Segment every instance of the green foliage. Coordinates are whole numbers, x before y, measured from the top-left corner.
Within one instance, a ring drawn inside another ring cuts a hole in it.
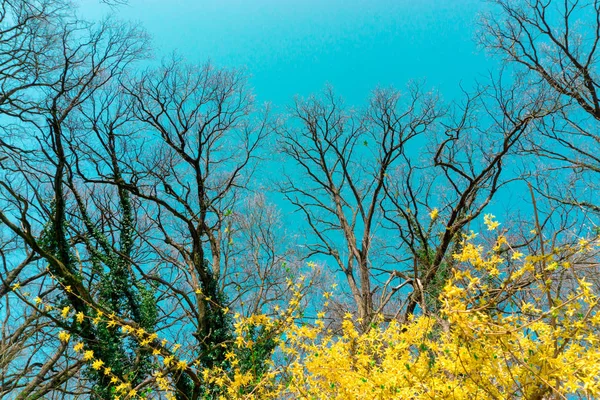
[[[104,235],[96,229],[91,229],[92,235],[100,244],[101,251],[92,251],[92,262],[96,264],[104,264],[105,270],[100,271],[100,277],[97,287],[99,304],[119,316],[127,316],[149,333],[154,331],[158,315],[154,290],[139,283],[131,270],[129,257],[132,251],[133,243],[134,222],[129,197],[125,192],[119,192],[122,217],[120,229],[120,252],[115,252]],[[135,386],[151,373],[152,367],[152,359],[150,350],[140,347],[136,340],[123,340],[111,329],[101,324],[97,324],[95,332],[98,341],[95,351],[100,359],[119,376],[125,377]],[[108,399],[112,398],[108,388],[107,378],[102,372],[89,369],[88,374],[96,381],[94,399]],[[91,222],[87,221],[88,231],[92,226]]]
[[[73,268],[75,257],[70,245],[67,242],[67,235],[68,223],[65,218],[57,213],[57,208],[56,199],[53,199],[50,204],[50,216],[41,233],[38,242],[41,249],[46,252],[59,259],[71,273],[76,273],[77,269]],[[61,274],[57,271],[51,262],[48,267],[54,275],[61,279]],[[66,252],[60,250],[65,248],[69,250]]]
[[[235,359],[239,361],[238,365],[243,372],[251,371],[257,383],[268,370],[267,360],[270,360],[276,344],[271,332],[262,327],[254,326],[250,328],[249,337],[255,345],[251,347],[245,347],[239,348],[234,345],[235,332],[232,318],[224,306],[228,301],[226,294],[221,290],[207,261],[205,259],[204,266],[209,278],[203,285],[203,292],[206,296],[203,301],[206,310],[204,332],[196,333],[201,336],[198,361],[202,368],[219,369],[230,375],[235,372],[230,360],[226,357],[228,352],[235,353]],[[202,388],[202,399],[214,399],[226,394],[223,388],[213,383],[205,382]],[[244,389],[251,391],[252,384]],[[183,395],[177,399],[185,399]]]
[[[439,266],[431,282],[427,286],[424,296],[427,309],[431,312],[435,312],[440,309],[441,305],[439,297],[448,278],[449,278],[451,269],[447,262],[442,262]],[[431,250],[427,252],[423,249],[419,249],[416,257],[418,269],[421,274],[424,276],[431,267],[434,261],[435,252]]]
[[[261,381],[264,375],[269,369],[267,362],[271,357],[275,348],[277,347],[277,343],[271,331],[262,327],[254,326],[250,326],[248,332],[248,337],[254,344],[251,348],[243,347],[238,349],[236,354],[239,361],[240,369],[242,373],[250,372],[257,382]],[[247,390],[251,392],[252,386]]]

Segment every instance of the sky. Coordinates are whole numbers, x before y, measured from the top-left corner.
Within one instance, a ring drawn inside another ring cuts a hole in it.
[[[379,86],[402,88],[411,80],[425,81],[427,87],[439,91],[443,98],[449,100],[459,95],[459,84],[469,86],[477,78],[481,78],[491,69],[492,61],[475,43],[478,15],[486,5],[483,0],[202,0],[129,0],[129,4],[113,9],[119,18],[140,23],[152,36],[156,60],[176,52],[192,63],[202,63],[210,59],[216,66],[244,68],[251,77],[251,83],[259,102],[269,102],[278,107],[289,105],[295,95],[305,96],[321,91],[326,84],[331,84],[347,103],[356,106],[364,105],[370,91]],[[84,0],[79,3],[82,16],[95,19],[111,12],[111,8],[95,0]]]
[[[378,87],[394,87],[402,90],[411,80],[425,81],[425,88],[437,90],[442,100],[459,100],[463,95],[461,85],[468,90],[478,80],[485,80],[496,64],[476,43],[478,15],[486,9],[486,0],[167,0],[128,0],[130,4],[113,9],[119,18],[137,22],[147,30],[152,38],[156,61],[175,52],[183,56],[191,63],[203,63],[210,59],[217,67],[244,68],[250,76],[250,82],[259,103],[270,102],[277,112],[290,105],[297,94],[303,97],[320,92],[329,83],[349,105],[359,108],[366,105],[370,91]],[[111,12],[111,8],[95,0],[80,0],[80,12],[85,19],[97,19]],[[274,192],[268,197],[283,213],[284,222],[297,228],[298,219],[293,206]],[[507,209],[519,199],[504,195],[490,209],[501,205]]]
[[[155,62],[174,53],[185,57],[188,62],[201,64],[209,60],[219,67],[244,68],[249,76],[258,104],[269,102],[277,113],[292,104],[295,95],[304,97],[318,93],[329,83],[349,106],[359,108],[366,106],[370,92],[378,87],[394,87],[401,90],[412,80],[425,81],[425,89],[436,90],[443,101],[460,100],[463,95],[461,85],[468,89],[478,79],[484,81],[496,62],[476,44],[479,16],[487,6],[486,0],[146,0],[128,0],[128,5],[112,8],[96,0],[79,0],[79,14],[86,19],[99,19],[111,12],[121,19],[139,23],[151,35]],[[273,192],[270,197],[286,215],[293,207]],[[518,199],[502,196],[501,202],[510,208]]]
[[[349,106],[366,107],[370,92],[377,87],[394,87],[402,90],[412,80],[424,81],[426,89],[436,90],[443,101],[460,100],[464,94],[459,87],[470,88],[477,79],[484,81],[496,62],[476,44],[479,17],[487,5],[485,0],[146,0],[128,0],[128,5],[112,8],[96,0],[79,0],[79,12],[85,19],[98,19],[113,12],[120,19],[139,23],[152,37],[155,62],[176,52],[192,63],[203,63],[210,59],[217,67],[245,68],[258,103],[270,102],[276,111],[285,111],[297,94],[303,97],[318,93],[329,83]],[[294,207],[281,199],[277,193],[271,193],[270,198],[291,220]],[[503,204],[502,209],[509,209],[519,200],[508,193],[492,203],[491,208]]]

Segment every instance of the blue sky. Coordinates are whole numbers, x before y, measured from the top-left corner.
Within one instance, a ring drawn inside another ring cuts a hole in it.
[[[379,85],[403,88],[410,79],[426,80],[427,86],[438,89],[445,99],[455,98],[459,83],[468,85],[491,69],[492,61],[475,45],[476,21],[485,4],[483,0],[204,0],[129,0],[129,5],[116,8],[119,18],[140,22],[151,34],[157,58],[176,51],[192,62],[203,62],[210,58],[217,66],[245,67],[252,78],[251,82],[259,101],[269,101],[278,107],[288,104],[296,93],[303,96],[320,91],[328,82],[352,105],[361,106],[372,89]],[[110,12],[110,8],[99,4],[99,0],[82,0],[79,10],[84,17],[97,18]]]
[[[411,80],[425,80],[425,87],[437,90],[443,100],[462,99],[461,85],[469,89],[477,79],[485,81],[489,72],[495,65],[495,61],[476,45],[477,22],[486,5],[485,0],[171,0],[128,0],[129,4],[112,9],[96,0],[80,0],[80,13],[84,18],[97,19],[114,11],[119,18],[140,23],[151,34],[156,60],[176,52],[191,62],[202,63],[210,59],[216,66],[246,68],[259,103],[270,102],[278,112],[291,104],[295,95],[307,96],[321,91],[326,84],[331,84],[346,103],[360,108],[365,105],[370,92],[378,86],[402,88]],[[491,209],[503,202],[502,212],[510,208],[522,198],[503,195],[492,202]],[[293,207],[272,192],[269,199],[286,212]]]
[[[370,91],[378,86],[404,88],[410,80],[425,80],[425,88],[437,90],[443,100],[462,99],[460,84],[469,89],[477,78],[484,81],[496,62],[476,45],[477,22],[487,3],[483,0],[147,0],[128,0],[128,4],[112,9],[97,0],[80,0],[80,13],[84,18],[97,19],[112,12],[122,19],[137,22],[150,33],[157,61],[175,51],[191,62],[202,63],[210,59],[216,66],[245,68],[259,103],[270,102],[278,112],[291,104],[295,95],[306,96],[319,92],[330,83],[347,104],[358,107],[365,106]],[[289,210],[291,206],[272,193],[271,198],[282,210]],[[512,206],[517,199],[502,196],[501,201]]]

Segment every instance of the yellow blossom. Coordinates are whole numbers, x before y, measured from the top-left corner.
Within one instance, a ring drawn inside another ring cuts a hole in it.
[[[104,315],[102,311],[98,311],[95,318],[94,318],[93,322],[96,326],[97,325],[100,323],[103,316]]]
[[[439,210],[437,208],[433,208],[429,214],[429,215],[432,221],[433,220],[437,219],[437,218],[439,214]]]
[[[70,311],[70,307],[68,305],[61,310],[61,314],[62,318],[67,318]]]
[[[65,331],[61,331],[58,336],[59,340],[66,343],[67,342],[69,341],[71,335]]]
[[[491,214],[487,214],[485,215],[484,216],[484,223],[487,227],[488,230],[492,231],[496,229],[500,224],[499,222],[495,221],[494,220],[495,216]]]
[[[73,349],[75,350],[73,351],[79,352],[83,350],[84,346],[83,342],[80,342],[76,344]]]
[[[187,368],[188,364],[186,360],[179,360],[176,366],[177,369],[181,370],[185,370]]]
[[[76,319],[78,323],[82,323],[84,319],[84,315],[83,312],[78,312],[76,315]]]
[[[92,364],[92,368],[96,370],[100,370],[104,364],[105,363],[101,360],[97,359]]]
[[[87,361],[88,361],[94,358],[94,354],[93,350],[88,350],[84,352],[83,359]]]

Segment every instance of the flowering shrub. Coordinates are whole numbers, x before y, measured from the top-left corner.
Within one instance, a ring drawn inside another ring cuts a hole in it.
[[[238,371],[230,378],[221,378],[230,398],[382,399],[499,398],[597,398],[600,394],[600,363],[598,298],[590,283],[578,275],[576,264],[589,257],[599,244],[581,240],[578,246],[557,249],[544,256],[527,256],[511,249],[505,237],[500,236],[494,248],[487,252],[471,239],[463,241],[462,251],[454,256],[461,264],[461,269],[453,271],[440,296],[442,307],[440,316],[417,315],[405,323],[378,321],[366,332],[360,332],[350,314],[343,320],[341,334],[325,330],[322,312],[314,325],[296,323],[288,325],[280,337],[279,351],[287,362],[266,374],[259,390],[250,394],[243,386],[254,377],[241,378]],[[264,316],[264,322],[251,318],[250,323],[274,324]],[[486,222],[493,230],[499,225],[487,216]],[[240,346],[249,346],[241,334],[238,338]]]

